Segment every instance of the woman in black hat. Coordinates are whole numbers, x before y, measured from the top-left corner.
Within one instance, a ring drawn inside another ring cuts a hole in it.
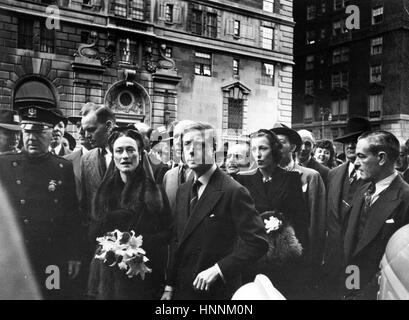
[[[117,229],[122,232],[129,232],[134,231],[136,236],[143,235],[143,247],[149,260],[147,264],[153,271],[146,274],[144,279],[139,275],[129,278],[124,270],[120,270],[118,265],[110,266],[100,260],[94,259],[91,265],[89,294],[93,295],[98,299],[159,299],[161,291],[161,286],[164,282],[164,272],[166,261],[167,245],[170,239],[170,209],[166,196],[151,178],[147,177],[142,165],[143,139],[139,132],[132,127],[118,127],[113,130],[108,141],[116,168],[111,173],[106,175],[97,192],[94,203],[94,209],[92,214],[96,227],[93,233],[95,237],[100,237]]]
[[[301,284],[297,275],[299,275],[298,268],[301,259],[292,259],[299,245],[307,247],[308,222],[307,212],[303,197],[300,177],[298,173],[286,171],[278,166],[282,156],[282,146],[276,134],[269,130],[261,129],[251,136],[251,152],[257,164],[257,169],[239,174],[236,179],[248,189],[255,202],[256,209],[262,216],[264,220],[268,220],[270,216],[282,216],[282,226],[291,226],[295,232],[295,238],[287,233],[283,237],[288,240],[281,242],[280,255],[289,257],[289,261],[282,263],[269,259],[266,255],[247,276],[253,279],[256,273],[265,273],[277,288],[288,298],[294,298],[300,290]]]

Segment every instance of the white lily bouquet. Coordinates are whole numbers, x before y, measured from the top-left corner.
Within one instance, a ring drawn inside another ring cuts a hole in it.
[[[146,253],[142,248],[143,240],[141,235],[135,237],[135,231],[127,232],[121,232],[117,229],[111,232],[107,232],[105,236],[97,238],[98,245],[98,249],[94,258],[101,260],[109,266],[113,267],[117,265],[121,270],[126,270],[126,275],[131,278],[139,274],[143,281],[145,278],[145,274],[153,271],[144,264],[150,260],[146,257]]]

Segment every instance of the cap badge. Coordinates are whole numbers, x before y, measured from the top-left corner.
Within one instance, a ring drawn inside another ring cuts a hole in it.
[[[37,117],[37,110],[34,108],[29,108],[28,111],[28,117],[35,118]]]

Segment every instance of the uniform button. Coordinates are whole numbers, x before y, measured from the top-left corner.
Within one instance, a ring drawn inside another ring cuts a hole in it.
[[[17,181],[16,179],[16,184],[19,185],[23,182],[22,181],[18,179]]]
[[[26,202],[24,199],[21,199],[20,202],[23,206]]]
[[[59,164],[60,168],[63,168],[63,164],[59,163],[61,164]]]
[[[18,165],[18,163],[14,161],[13,160],[12,165],[13,167],[17,167]]]
[[[54,199],[54,203],[58,203],[58,199]]]
[[[62,185],[62,181],[60,179],[58,182],[58,185]]]
[[[24,221],[24,224],[28,225],[26,224],[29,224],[30,221],[28,219],[24,219],[23,223]]]

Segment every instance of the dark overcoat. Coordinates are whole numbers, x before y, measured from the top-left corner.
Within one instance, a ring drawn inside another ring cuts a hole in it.
[[[39,157],[31,157],[24,151],[17,154],[0,156],[0,177],[7,193],[22,231],[23,238],[34,270],[40,285],[47,297],[49,292],[44,288],[47,266],[55,265],[59,267],[61,275],[66,274],[68,260],[79,260],[78,250],[77,233],[79,226],[78,201],[77,201],[72,164],[67,160],[49,153]]]
[[[241,273],[242,269],[257,260],[266,253],[267,249],[266,235],[263,223],[256,210],[253,202],[247,190],[220,170],[216,169],[210,179],[193,212],[189,215],[189,199],[193,181],[189,180],[180,186],[177,193],[174,215],[175,219],[175,226],[173,236],[168,284],[175,287],[174,299],[230,299],[235,290],[241,286]],[[194,290],[193,283],[198,273],[215,265],[217,263],[224,277],[219,277],[208,292]]]

